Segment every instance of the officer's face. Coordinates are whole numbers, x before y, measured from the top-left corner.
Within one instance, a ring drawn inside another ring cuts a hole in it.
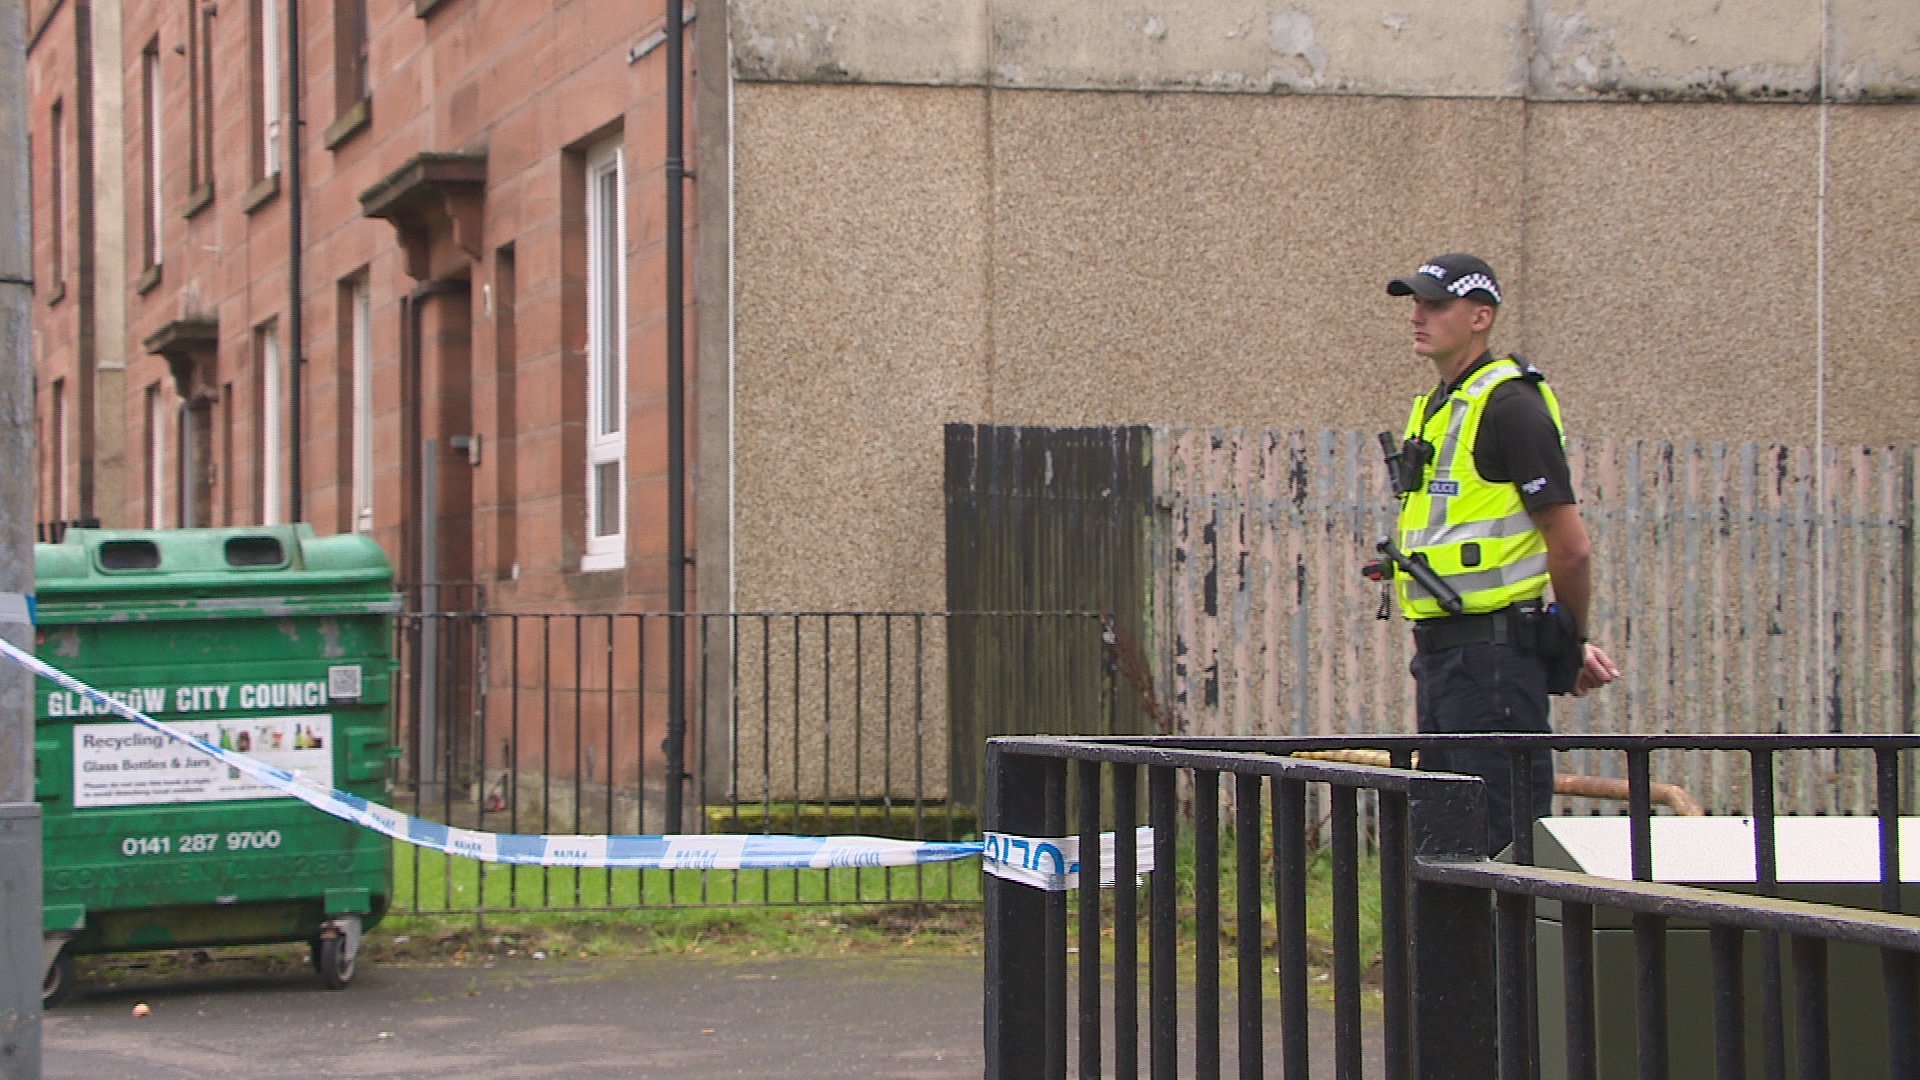
[[[1458,298],[1435,300],[1415,295],[1413,299],[1411,322],[1415,354],[1432,359],[1452,359],[1471,346],[1474,335],[1491,328],[1493,310],[1490,306]]]

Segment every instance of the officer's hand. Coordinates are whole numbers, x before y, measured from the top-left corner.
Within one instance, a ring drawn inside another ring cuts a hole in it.
[[[1605,652],[1597,646],[1590,643],[1584,645],[1584,665],[1576,680],[1572,695],[1579,697],[1618,678],[1620,672],[1617,666]]]

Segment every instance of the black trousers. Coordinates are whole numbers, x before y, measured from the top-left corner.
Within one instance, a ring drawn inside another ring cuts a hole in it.
[[[1415,654],[1410,667],[1416,683],[1417,722],[1420,732],[1439,734],[1501,732],[1547,733],[1550,729],[1546,663],[1534,652],[1511,645],[1485,643]],[[1420,769],[1481,776],[1486,782],[1490,853],[1499,853],[1512,842],[1513,755],[1505,749],[1463,747],[1421,751]],[[1551,815],[1553,784],[1552,754],[1540,748],[1528,753],[1532,771],[1532,818]]]

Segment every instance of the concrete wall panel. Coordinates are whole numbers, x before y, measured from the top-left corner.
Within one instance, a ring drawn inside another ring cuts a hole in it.
[[[1617,435],[1812,442],[1818,351],[1816,313],[1816,196],[1819,176],[1817,107],[1535,106],[1532,129],[1524,343],[1572,402],[1580,430]],[[1911,441],[1920,388],[1911,343],[1920,339],[1920,313],[1902,299],[1920,288],[1920,268],[1911,257],[1912,238],[1920,233],[1920,192],[1901,178],[1920,166],[1920,113],[1909,107],[1833,109],[1827,254],[1827,441],[1841,444]]]
[[[905,83],[935,85],[975,85],[985,81],[989,40],[987,8],[978,0],[889,0],[880,4],[864,0],[733,0],[731,18],[734,68],[741,78],[768,81]]]
[[[1535,106],[1528,190],[1529,235],[1524,345],[1562,391],[1577,430],[1592,434],[1774,439],[1795,444],[1812,438],[1813,287],[1817,128],[1813,107],[1730,107],[1705,105]]]
[[[1498,268],[1517,269],[1521,103],[1478,100],[1022,93],[995,95],[994,422],[1077,424],[1156,422],[1298,426],[1398,426],[1408,397],[1429,375],[1406,351],[1405,304],[1385,296],[1384,283],[1443,250],[1478,250]]]
[[[1075,0],[1025,0],[1017,5],[980,0],[734,0],[735,73],[750,80],[971,85],[1063,89],[1197,89],[1218,91],[1639,100],[1810,100],[1819,83],[1821,5],[1811,0],[1760,0],[1732,5],[1710,0],[1295,0],[1284,5],[1243,0],[1174,0],[1118,5]],[[1831,6],[1832,91],[1845,99],[1888,100],[1920,97],[1920,6],[1905,0],[1834,0]]]
[[[1715,0],[1531,0],[1531,23],[1534,40],[1531,93],[1536,98],[1622,97],[1655,100],[1812,100],[1819,89],[1822,5],[1801,0],[1769,0],[1730,7]],[[1901,99],[1920,95],[1920,6],[1886,0],[1836,0],[1830,7],[1833,71],[1829,90],[1840,100]]]
[[[1828,312],[1827,397],[1829,442],[1915,442],[1920,436],[1920,318],[1920,184],[1920,107],[1885,106],[1832,109],[1828,250]]]
[[[1184,0],[1132,6],[1091,5],[1083,0],[1035,0],[994,7],[993,72],[1000,85],[1024,87],[1191,88],[1263,92],[1369,92],[1475,96],[1518,95],[1525,75],[1524,5],[1517,0],[1355,0],[1282,5]]]
[[[1713,0],[1532,0],[1532,27],[1535,43],[1531,81],[1538,96],[1579,98],[1622,93],[1633,96],[1724,95],[1757,99],[1806,97],[1817,88],[1821,7],[1816,3],[1776,0],[1740,5],[1737,16]]]
[[[1920,4],[1882,0],[1830,0],[1835,24],[1832,35],[1835,55],[1834,90],[1842,98],[1920,99]]]
[[[1812,441],[1819,108],[1799,105],[1564,103],[1279,95],[1160,95],[740,84],[737,119],[736,537],[740,607],[938,606],[942,596],[941,425],[948,421],[1075,425],[1147,422],[1376,430],[1397,425],[1406,401],[1432,378],[1407,348],[1404,308],[1381,293],[1385,278],[1442,249],[1477,249],[1500,270],[1510,296],[1494,341],[1537,360],[1557,385],[1575,430],[1592,436]],[[1920,386],[1911,343],[1920,339],[1920,268],[1910,255],[1920,222],[1920,110],[1900,105],[1832,109],[1826,436],[1831,444],[1910,442]]]
[[[1038,0],[1004,6],[973,0],[734,0],[735,70],[741,78],[770,81],[904,83],[1060,88],[1185,88],[1253,92],[1338,91],[1477,95],[1518,94],[1525,76],[1525,8],[1521,0],[1479,0],[1465,4],[1433,0],[1310,1],[1281,7],[1240,1],[1180,0],[1120,7],[1074,0]]]
[[[736,251],[735,495],[737,603],[740,610],[862,607],[939,608],[944,594],[940,472],[941,424],[982,412],[986,396],[987,148],[983,93],[970,90],[741,86],[737,98],[738,145]]]

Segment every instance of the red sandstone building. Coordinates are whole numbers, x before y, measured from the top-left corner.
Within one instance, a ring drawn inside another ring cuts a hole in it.
[[[493,606],[631,610],[664,607],[667,498],[663,4],[454,0],[29,0],[28,19],[37,284],[35,362],[42,522],[98,521],[110,527],[219,526],[309,521],[321,532],[364,530],[386,547],[404,581],[483,582]]]

